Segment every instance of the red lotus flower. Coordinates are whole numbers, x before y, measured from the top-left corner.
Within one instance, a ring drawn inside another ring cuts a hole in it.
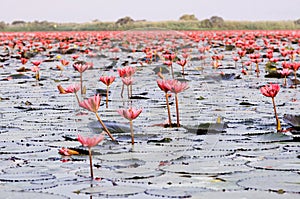
[[[104,140],[104,138],[103,134],[97,135],[99,136],[89,137],[84,137],[78,134],[78,137],[77,138],[80,143],[84,146],[89,148],[93,147],[97,145],[102,141]]]
[[[245,56],[246,52],[245,50],[242,50],[238,51],[238,54],[240,57],[241,58]]]
[[[71,56],[73,60],[75,60],[80,56],[78,55],[73,55]]]
[[[29,60],[25,58],[21,58],[21,62],[24,66],[28,61]]]
[[[277,84],[268,84],[270,85],[266,85],[260,88],[260,92],[265,96],[267,97],[271,97],[274,98],[276,96],[280,89],[280,86]]]
[[[106,86],[110,86],[114,81],[116,77],[114,76],[101,76],[100,79],[101,83],[102,81]]]
[[[62,65],[65,66],[67,66],[69,63],[69,61],[65,60],[60,60]]]
[[[32,61],[31,63],[35,66],[39,66],[42,62],[43,61]]]
[[[277,126],[276,128],[278,132],[281,131],[281,126],[280,121],[277,114],[276,108],[275,101],[274,99],[278,92],[279,92],[280,88],[281,87],[277,84],[268,84],[270,85],[266,85],[260,88],[260,92],[265,96],[267,97],[271,97],[272,99],[273,107],[276,120],[276,126]]]

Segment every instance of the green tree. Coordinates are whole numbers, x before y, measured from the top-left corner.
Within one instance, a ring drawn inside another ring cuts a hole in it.
[[[182,15],[179,19],[181,21],[198,21],[198,20],[195,16],[194,14],[186,14]]]

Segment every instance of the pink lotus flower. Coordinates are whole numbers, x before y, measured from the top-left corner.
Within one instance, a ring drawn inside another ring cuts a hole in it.
[[[291,70],[287,68],[283,68],[283,69],[278,72],[282,75],[281,76],[285,77],[284,78],[284,82],[283,84],[285,87],[287,83],[286,82],[286,78],[291,72]]]
[[[98,109],[99,109],[100,105],[101,98],[99,94],[97,95],[96,95],[79,103],[79,106],[88,110],[92,112],[97,113]]]
[[[266,85],[260,88],[260,92],[265,96],[267,97],[271,97],[272,99],[273,107],[276,120],[276,126],[277,132],[281,131],[281,126],[280,121],[277,114],[276,108],[275,101],[274,99],[278,92],[279,92],[280,88],[281,87],[277,84],[268,84],[270,85]]]
[[[132,145],[134,145],[134,139],[133,124],[133,120],[137,118],[140,114],[142,111],[142,109],[128,108],[130,109],[122,109],[118,110],[118,113],[125,118],[129,120],[130,124],[131,138]]]
[[[189,88],[187,83],[186,82],[182,82],[172,79],[169,83],[170,87],[170,91],[174,93],[175,93],[175,101],[176,109],[177,123],[177,127],[180,127],[179,112],[178,97],[178,93],[179,93]]]
[[[82,73],[88,69],[89,67],[89,65],[87,64],[81,64],[75,63],[74,65],[73,63],[73,68],[80,73]]]
[[[118,113],[124,117],[125,118],[129,120],[133,120],[137,118],[140,114],[142,111],[142,109],[128,108],[130,109],[122,109],[118,110]]]
[[[169,95],[168,97],[168,92],[169,92],[171,88],[170,83],[173,80],[157,80],[157,85],[158,83],[159,88],[165,92],[165,96],[167,108],[168,114],[169,123],[170,127],[172,127],[172,123],[171,118],[170,108],[168,99]]]
[[[125,85],[127,86],[128,100],[132,95],[132,88],[133,80],[132,76],[126,76],[121,78],[123,83],[123,86]],[[121,97],[123,97],[123,93],[124,87],[123,88],[122,86]]]
[[[79,152],[74,150],[63,147],[60,149],[59,150],[59,154],[66,156],[77,155],[79,154]]]
[[[69,86],[65,89],[59,84],[57,87],[61,95],[62,94],[74,93],[76,97],[78,104],[80,103],[77,93],[80,89],[80,85],[78,84],[74,84]]]
[[[78,140],[83,146],[88,147],[89,154],[90,166],[90,171],[92,180],[94,178],[93,171],[92,156],[91,147],[93,147],[97,145],[102,141],[104,140],[104,137],[101,133],[99,136],[91,137],[93,138],[89,137],[84,137],[78,134],[77,140],[78,138]]]
[[[187,89],[189,88],[187,83],[185,82],[181,82],[177,80],[171,80],[169,83],[170,87],[170,91],[176,94],[182,92]]]
[[[175,62],[182,67],[182,74],[184,74],[184,68],[187,62],[186,58],[185,60],[182,60]]]
[[[80,90],[80,86],[79,84],[75,84],[71,85],[64,89],[60,84],[57,86],[57,87],[60,92],[60,94],[76,93],[77,92]]]
[[[84,137],[78,134],[78,137],[77,138],[80,143],[84,146],[89,148],[93,147],[97,145],[102,141],[104,140],[104,138],[103,134],[97,135],[99,136],[89,137]]]
[[[97,112],[100,106],[101,98],[99,94],[97,95],[96,95],[79,103],[79,106],[88,110],[95,113],[96,116],[98,120],[102,126],[105,131],[114,142],[115,140],[105,125],[102,121],[100,117]]]
[[[127,66],[123,68],[118,68],[117,70],[119,74],[120,77],[125,77],[123,76],[128,77],[129,77],[133,75],[134,75],[135,71],[136,73],[136,68],[131,66]]]
[[[100,79],[100,81],[104,83],[107,87],[106,92],[106,108],[108,108],[108,100],[109,90],[109,86],[114,82],[115,78],[115,76],[101,76]]]
[[[102,81],[106,86],[110,86],[114,81],[116,77],[114,76],[101,76],[100,79],[101,83]]]
[[[119,75],[122,79],[123,84],[122,85],[121,96],[123,99],[124,85],[124,84],[127,85],[128,90],[128,99],[131,95],[132,91],[132,85],[133,81],[132,77],[135,72],[136,72],[136,68],[135,67],[127,66],[123,68],[118,68],[117,70],[119,74]],[[130,89],[131,91],[130,93],[129,91]]]
[[[157,83],[160,89],[166,93],[170,91],[171,88],[170,83],[173,81],[171,80],[166,80],[162,79],[164,80],[157,80]]]
[[[81,95],[85,94],[85,88],[84,90],[82,83],[83,85],[82,76],[83,72],[87,70],[90,66],[89,64],[81,64],[75,63],[74,65],[73,63],[73,68],[80,73],[80,83],[81,91]]]

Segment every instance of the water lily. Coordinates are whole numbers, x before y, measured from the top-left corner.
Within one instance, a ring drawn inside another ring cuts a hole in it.
[[[286,78],[291,72],[291,70],[287,68],[284,68],[278,72],[282,75],[281,76],[285,77],[284,78],[284,81],[283,86],[286,86],[287,84]]]
[[[176,114],[177,118],[177,127],[180,127],[179,114],[178,96],[178,93],[182,92],[187,89],[189,88],[187,83],[185,82],[181,82],[177,80],[171,80],[169,83],[170,88],[170,92],[174,93],[175,95]]]
[[[84,64],[77,63],[73,64],[73,68],[80,73],[80,83],[81,91],[81,95],[85,94],[85,92],[83,88],[83,86],[82,73],[86,71],[90,66],[88,64]]]
[[[128,120],[130,121],[131,140],[132,144],[133,146],[134,144],[134,139],[133,124],[133,120],[137,118],[140,114],[142,111],[142,109],[130,108],[128,109],[119,109],[117,112],[122,116]]]
[[[64,89],[60,84],[57,87],[61,95],[62,94],[74,93],[77,100],[78,104],[80,103],[79,97],[78,97],[77,93],[80,89],[80,85],[79,84],[75,84],[71,85]]]
[[[167,108],[168,114],[169,125],[172,129],[172,124],[171,115],[170,111],[169,100],[168,101],[169,96],[168,92],[170,91],[170,81],[173,81],[171,80],[157,80],[157,83],[160,89],[165,92],[165,96]]]
[[[93,172],[92,157],[92,153],[91,148],[97,145],[102,141],[104,140],[104,136],[101,134],[97,136],[93,137],[84,137],[78,134],[77,138],[78,140],[83,146],[88,147],[89,154],[90,168],[91,178],[93,179],[94,177]]]
[[[79,103],[79,106],[88,110],[89,111],[94,112],[98,120],[107,134],[108,134],[111,139],[111,140],[115,141],[114,137],[112,136],[110,132],[105,125],[101,119],[97,112],[100,106],[101,98],[100,94],[96,95]]]
[[[276,128],[278,132],[281,131],[281,126],[280,121],[277,114],[275,102],[274,98],[275,98],[278,93],[280,89],[280,86],[277,84],[271,84],[271,83],[269,84],[264,86],[260,88],[260,92],[265,96],[267,97],[271,97],[272,99],[273,107],[276,120],[277,125],[276,125],[277,127]]]
[[[115,76],[101,76],[100,79],[100,81],[106,85],[107,86],[106,93],[106,108],[108,108],[108,99],[109,89],[110,85],[114,82],[115,78]]]
[[[125,83],[127,86],[129,91],[130,89],[132,94],[132,77],[136,71],[136,68],[135,67],[127,66],[123,68],[118,68],[117,70],[119,75],[122,79],[123,85],[122,83],[121,96],[123,99],[124,86]],[[125,78],[125,82],[124,84],[124,82],[123,78]],[[128,92],[128,96],[130,96],[129,93],[129,92]],[[127,78],[129,79],[126,79]],[[130,82],[128,82],[127,81],[128,81]],[[127,85],[126,83],[127,82],[127,83]]]

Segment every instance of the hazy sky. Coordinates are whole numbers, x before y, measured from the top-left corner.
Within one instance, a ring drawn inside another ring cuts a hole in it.
[[[246,20],[250,21],[273,20],[295,20],[300,18],[300,0],[0,0],[0,21],[11,22],[17,20],[32,21],[36,20],[41,21],[45,20],[52,22],[88,22],[96,19],[100,21],[115,21],[122,17],[129,16],[135,20],[140,20],[144,19],[149,21],[177,20],[184,14],[194,14],[200,20],[206,19],[212,16],[219,16],[226,20]]]

